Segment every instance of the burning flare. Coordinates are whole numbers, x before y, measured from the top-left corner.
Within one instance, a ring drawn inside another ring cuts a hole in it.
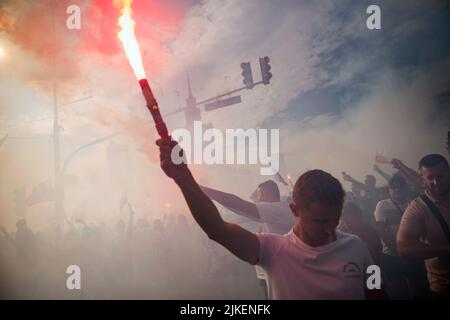
[[[122,44],[125,52],[130,64],[133,69],[136,76],[138,80],[144,79],[146,78],[139,46],[135,36],[135,23],[131,16],[131,6],[132,0],[114,0],[115,4],[119,7],[122,7],[121,12],[121,16],[119,17],[118,24],[121,29],[118,33],[118,37]]]
[[[135,23],[131,17],[131,0],[115,0],[115,4],[119,7],[122,7],[121,12],[122,15],[119,18],[118,23],[122,30],[118,33],[118,37],[122,44],[125,52],[130,64],[132,67],[137,78],[146,102],[146,105],[152,116],[158,133],[162,138],[169,139],[169,134],[165,123],[160,113],[159,107],[146,78],[138,43],[135,36]]]

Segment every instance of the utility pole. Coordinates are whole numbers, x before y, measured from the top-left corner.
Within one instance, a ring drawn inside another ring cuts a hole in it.
[[[55,212],[58,225],[64,220],[65,215],[62,209],[62,192],[63,192],[61,184],[61,175],[60,152],[60,128],[58,114],[57,88],[57,83],[56,74],[53,83],[53,101],[54,107],[53,136],[54,158],[54,175],[55,197]]]
[[[61,176],[60,151],[60,129],[58,112],[57,77],[57,64],[56,51],[53,55],[53,65],[54,69],[53,80],[53,140],[54,162],[54,175],[55,197],[55,205],[54,209],[56,220],[57,225],[61,226],[65,218],[65,215],[62,208],[62,199]],[[54,11],[52,16],[53,30],[54,43],[56,43],[56,6],[55,1],[52,1]]]

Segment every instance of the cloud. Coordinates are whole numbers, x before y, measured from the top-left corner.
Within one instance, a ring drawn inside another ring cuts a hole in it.
[[[441,86],[445,85],[444,77],[441,72],[449,69],[448,64],[446,69],[435,69],[426,74],[420,76],[411,83],[405,81],[389,70],[384,70],[374,82],[370,94],[366,96],[353,108],[346,110],[342,117],[329,119],[315,124],[307,119],[303,122],[286,121],[282,131],[284,144],[283,149],[286,153],[289,166],[299,174],[305,170],[319,167],[329,171],[339,177],[342,171],[351,172],[356,177],[361,179],[371,170],[376,153],[383,152],[390,158],[399,158],[412,168],[416,168],[419,159],[424,155],[430,153],[445,153],[445,142],[446,132],[450,126],[450,121],[447,117],[433,119],[432,114],[439,111],[434,102],[434,94]],[[386,166],[385,170],[393,172],[391,166]]]

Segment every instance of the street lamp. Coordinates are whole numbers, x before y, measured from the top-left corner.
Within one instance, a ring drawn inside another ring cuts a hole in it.
[[[62,171],[60,159],[61,155],[60,148],[60,131],[59,112],[60,108],[79,102],[87,100],[92,98],[92,95],[88,96],[63,104],[59,104],[57,98],[57,86],[56,69],[55,74],[53,81],[53,128],[54,150],[54,182],[56,194],[55,199],[55,210],[57,217],[58,222],[61,223],[64,219],[64,183],[64,177],[65,176],[61,175]]]
[[[95,140],[88,143],[84,145],[78,147],[70,153],[64,162],[60,172],[60,187],[57,201],[59,201],[59,209],[60,209],[62,213],[60,214],[64,214],[65,187],[65,175],[67,167],[69,163],[74,157],[76,155],[81,151],[89,147],[100,143],[108,140],[121,133],[114,133]],[[64,215],[63,218],[65,218]]]

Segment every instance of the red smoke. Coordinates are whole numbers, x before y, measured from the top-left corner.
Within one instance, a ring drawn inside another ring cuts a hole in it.
[[[116,34],[120,28],[117,24],[120,11],[114,4],[114,0],[41,0],[37,1],[21,0],[0,2],[0,31],[5,31],[8,37],[25,51],[38,59],[41,70],[25,75],[33,80],[43,80],[37,86],[46,92],[50,92],[51,86],[45,86],[52,78],[56,61],[58,80],[67,80],[63,84],[82,82],[88,79],[89,74],[81,72],[80,61],[88,62],[89,68],[111,67],[133,74]],[[177,36],[188,7],[188,0],[173,0],[169,1],[153,0],[134,0],[132,4],[133,17],[136,22],[136,34],[141,48],[145,70],[150,78],[161,72],[168,60],[170,54],[166,44]],[[120,125],[136,143],[141,151],[145,151],[150,161],[157,162],[158,158],[153,145],[156,136],[155,129],[146,121],[135,117],[124,118],[121,113],[105,115],[101,109],[94,111],[93,118],[103,125]],[[81,30],[70,30],[65,26],[69,15],[65,12],[70,5],[78,5],[81,10]],[[64,88],[59,88],[59,97],[62,98]],[[136,81],[136,92],[140,91]]]
[[[73,0],[48,0],[34,1],[17,0],[7,2],[0,6],[0,31],[5,30],[10,37],[23,48],[39,58],[44,64],[49,66],[53,65],[55,59],[64,67],[62,77],[77,77],[77,62],[81,59],[97,53],[104,58],[104,62],[108,63],[110,57],[118,54],[123,55],[123,51],[117,38],[119,9],[115,7],[112,0],[77,1]],[[132,5],[134,18],[136,22],[136,32],[143,54],[144,64],[150,75],[157,73],[168,60],[168,51],[165,44],[176,37],[180,29],[182,21],[187,9],[187,1],[179,0],[166,1],[152,0],[134,0]],[[69,16],[66,12],[68,5],[78,5],[81,9],[81,30],[69,30],[66,26],[66,21]],[[121,64],[128,64],[124,56]],[[55,25],[55,34],[53,30],[53,21]]]

